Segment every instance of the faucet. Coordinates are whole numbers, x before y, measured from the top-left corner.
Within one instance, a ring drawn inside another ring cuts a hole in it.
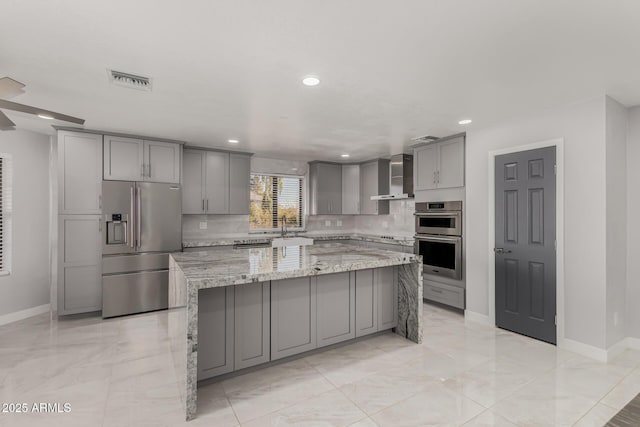
[[[282,238],[285,238],[287,233],[287,220],[285,215],[284,214],[281,218],[282,224],[282,230],[281,232]]]

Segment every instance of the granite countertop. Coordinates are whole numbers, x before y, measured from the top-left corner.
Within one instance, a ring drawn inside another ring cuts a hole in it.
[[[265,247],[236,249],[222,248],[215,248],[197,252],[183,252],[171,253],[173,268],[179,267],[189,285],[200,289],[307,276],[407,264],[415,260],[416,255],[399,252],[394,252],[371,248],[339,243],[319,243],[308,246],[292,246],[280,248]]]
[[[411,247],[415,244],[413,237],[400,237],[373,235],[356,233],[330,234],[325,233],[321,234],[305,233],[299,233],[298,236],[311,238],[315,241],[328,241],[351,240],[365,241]],[[195,239],[183,239],[183,248],[213,247],[218,246],[229,246],[239,244],[251,244],[270,243],[272,239],[282,237],[278,234],[257,234],[253,235],[231,236],[228,237]],[[293,232],[290,236],[294,236]]]

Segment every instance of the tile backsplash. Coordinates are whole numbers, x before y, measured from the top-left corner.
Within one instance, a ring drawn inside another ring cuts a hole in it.
[[[328,232],[335,233],[356,233],[378,235],[390,235],[400,237],[411,237],[414,233],[414,221],[415,203],[413,199],[390,201],[390,214],[377,216],[373,215],[329,215],[309,216],[305,217],[306,225],[306,230],[310,233]],[[183,215],[183,239],[203,239],[235,236],[247,234],[249,220],[248,215]]]

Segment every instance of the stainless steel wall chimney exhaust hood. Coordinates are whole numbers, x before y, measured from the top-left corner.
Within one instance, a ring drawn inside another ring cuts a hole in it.
[[[407,154],[398,154],[391,157],[390,166],[390,194],[386,195],[371,196],[371,200],[389,200],[413,198],[413,155]]]

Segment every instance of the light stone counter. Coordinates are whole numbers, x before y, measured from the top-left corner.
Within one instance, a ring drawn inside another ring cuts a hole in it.
[[[321,243],[308,246],[297,246],[278,248],[267,247],[238,249],[215,248],[200,252],[173,253],[170,258],[169,303],[169,328],[175,367],[185,405],[187,420],[194,419],[196,412],[197,386],[198,298],[199,290],[213,287],[238,286],[245,284],[392,266],[398,266],[398,319],[396,333],[416,343],[422,343],[422,262],[416,255],[337,243]]]

